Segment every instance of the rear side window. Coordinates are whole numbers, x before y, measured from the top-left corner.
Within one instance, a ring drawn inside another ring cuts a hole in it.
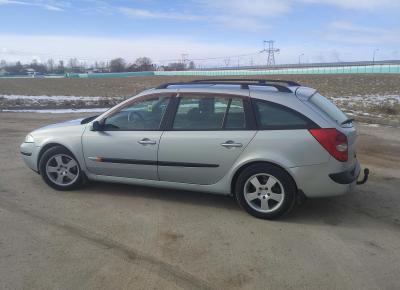
[[[329,100],[318,93],[315,93],[309,100],[310,102],[321,110],[325,113],[332,119],[338,123],[340,124],[345,121],[347,120],[347,118],[345,114],[331,102]]]
[[[277,104],[261,100],[254,100],[253,102],[259,129],[271,130],[288,129],[305,129],[314,128],[318,126],[306,117],[298,112],[282,105]]]
[[[212,97],[203,97],[195,97],[189,98],[183,97],[180,101],[173,125],[173,130],[220,130],[224,129],[229,130],[236,130],[245,129],[246,126],[244,108],[242,99],[236,98]]]

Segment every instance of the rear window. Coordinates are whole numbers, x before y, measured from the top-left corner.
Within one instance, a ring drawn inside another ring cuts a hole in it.
[[[278,129],[304,129],[313,128],[317,126],[313,122],[303,115],[296,111],[284,106],[266,101],[260,100],[255,100],[254,105],[256,116],[260,129],[269,130]]]
[[[309,100],[310,102],[321,110],[328,115],[328,116],[339,124],[340,124],[348,119],[347,117],[339,108],[326,98],[318,93],[315,93]]]

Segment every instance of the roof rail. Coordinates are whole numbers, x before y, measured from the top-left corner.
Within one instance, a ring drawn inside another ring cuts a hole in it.
[[[300,86],[300,84],[294,82],[288,81],[273,80],[253,79],[211,79],[209,80],[195,80],[190,82],[186,82],[166,83],[159,86],[155,89],[165,89],[173,85],[193,85],[197,84],[224,85],[240,85],[241,89],[249,89],[249,85],[254,86],[267,86],[276,88],[280,92],[285,92],[292,93],[292,91],[286,86],[279,84],[275,83],[285,83],[291,86]]]
[[[217,82],[242,82],[240,83],[247,82],[255,82],[260,84],[271,83],[279,83],[286,84],[289,86],[300,86],[302,85],[298,83],[293,81],[285,80],[265,79],[248,79],[244,78],[240,79],[234,78],[235,79],[230,79],[224,78],[226,79],[202,79],[191,81],[194,83],[199,83],[206,82],[204,83]]]

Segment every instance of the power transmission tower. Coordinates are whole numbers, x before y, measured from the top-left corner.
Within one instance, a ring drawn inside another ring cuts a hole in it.
[[[231,60],[230,57],[228,57],[224,59],[225,66],[228,67],[230,63]]]
[[[182,53],[181,56],[181,63],[186,66],[189,60],[188,57],[189,55],[185,53]]]
[[[263,41],[264,47],[264,49],[259,52],[261,53],[265,52],[268,53],[267,62],[267,66],[274,66],[275,64],[275,53],[277,53],[281,50],[280,49],[274,48],[274,42],[276,41],[271,40],[267,41],[265,40]],[[267,49],[267,45],[268,43],[268,47]]]

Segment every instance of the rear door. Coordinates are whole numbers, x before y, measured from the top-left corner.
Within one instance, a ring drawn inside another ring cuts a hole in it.
[[[187,94],[179,95],[175,116],[171,121],[170,128],[162,134],[158,155],[158,170],[160,180],[196,184],[214,184],[225,175],[256,133],[251,120],[245,112],[249,106],[249,100],[242,97],[230,95],[218,95],[205,93]]]

